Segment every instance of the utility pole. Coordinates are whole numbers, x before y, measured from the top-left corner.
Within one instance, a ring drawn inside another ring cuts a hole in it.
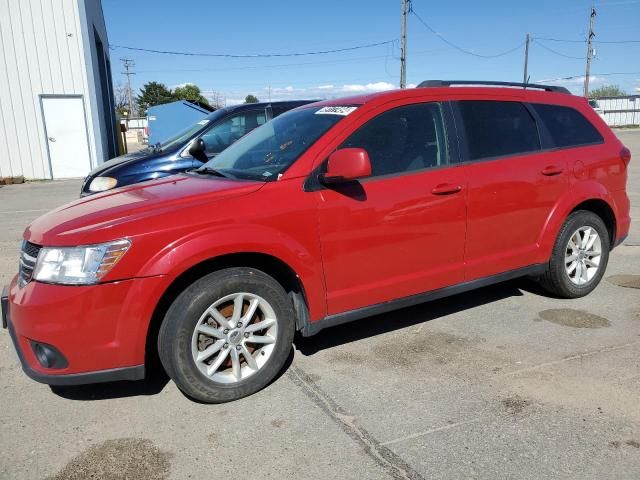
[[[588,99],[589,89],[590,71],[592,58],[594,57],[594,51],[592,43],[595,36],[593,29],[595,21],[596,13],[595,7],[592,6],[590,11],[589,24],[589,30],[587,42],[586,69],[584,85],[584,97]]]
[[[525,49],[524,71],[523,83],[526,85],[528,82],[528,62],[529,54],[530,34],[528,33],[526,34]]]
[[[409,0],[402,0],[402,6],[401,29],[401,54],[400,58],[401,62],[400,69],[400,88],[402,89],[406,88],[406,23],[408,4]]]
[[[131,75],[135,75],[135,72],[130,71],[135,65],[134,60],[127,58],[121,58],[125,71],[121,73],[127,76],[127,88],[128,98],[129,114],[129,118],[133,116],[133,104],[131,84]]]

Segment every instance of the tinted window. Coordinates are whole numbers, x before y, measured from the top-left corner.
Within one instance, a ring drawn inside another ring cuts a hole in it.
[[[579,112],[572,108],[563,106],[539,104],[534,104],[533,106],[547,128],[556,147],[564,147],[603,142],[603,138],[593,125]]]
[[[245,111],[232,116],[222,122],[217,124],[201,137],[204,140],[207,154],[216,154],[222,151],[249,132],[266,122],[265,109]]]
[[[458,103],[467,137],[468,151],[471,160],[519,154],[540,150],[541,146],[537,127],[533,118],[522,103],[514,102],[485,101],[462,101]]]
[[[436,103],[430,103],[400,107],[386,112],[369,121],[355,132],[342,144],[340,148],[352,147],[365,149],[369,155],[372,167],[372,175],[376,176],[418,170],[448,164],[448,158],[446,136],[440,105]]]

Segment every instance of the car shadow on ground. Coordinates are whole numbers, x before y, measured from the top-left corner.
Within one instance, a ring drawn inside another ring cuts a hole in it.
[[[90,401],[111,399],[127,397],[156,395],[161,392],[170,380],[162,369],[153,371],[149,377],[140,381],[124,381],[100,383],[95,384],[71,386],[50,386],[52,392],[60,397],[71,400],[86,401]]]
[[[522,290],[537,294],[544,294],[534,281],[522,278],[432,301],[363,319],[324,330],[314,336],[306,338],[299,334],[296,335],[295,344],[297,351],[306,356],[311,356],[320,351],[356,341],[384,334],[411,326],[421,324],[448,315],[463,311],[510,297],[523,295]]]

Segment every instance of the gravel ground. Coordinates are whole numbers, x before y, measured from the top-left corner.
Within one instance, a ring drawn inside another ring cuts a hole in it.
[[[324,479],[593,478],[640,479],[640,221],[640,131],[618,131],[620,138],[634,151],[628,188],[633,205],[631,237],[612,254],[604,282],[587,298],[569,301],[548,298],[527,280],[514,281],[330,329],[313,338],[297,340],[292,362],[282,377],[260,393],[237,402],[214,406],[195,403],[184,397],[170,381],[140,382],[53,389],[30,380],[21,372],[7,332],[0,333],[0,478],[45,479],[165,479],[237,477]],[[21,231],[33,218],[77,196],[80,182],[66,180],[0,187],[0,283],[6,284],[16,270]]]

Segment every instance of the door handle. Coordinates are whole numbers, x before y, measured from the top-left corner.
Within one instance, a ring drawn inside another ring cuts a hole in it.
[[[558,166],[552,165],[545,167],[541,172],[542,175],[548,176],[552,176],[561,174],[563,172],[563,168]]]
[[[445,183],[446,184],[440,184],[433,188],[431,192],[435,195],[445,195],[458,193],[462,190],[462,186],[458,185],[449,184]]]

